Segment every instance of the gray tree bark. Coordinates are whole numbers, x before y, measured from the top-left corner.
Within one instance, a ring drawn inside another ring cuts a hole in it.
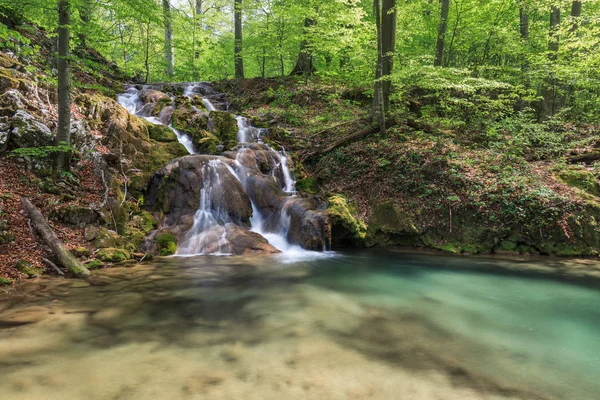
[[[562,97],[558,92],[558,83],[556,78],[552,72],[551,72],[546,84],[542,91],[542,103],[540,109],[539,119],[542,121],[552,117],[562,107]],[[550,21],[548,41],[549,58],[552,63],[556,60],[559,47],[559,36],[558,29],[560,22],[561,13],[559,8],[552,6],[550,17]]]
[[[242,11],[242,0],[235,0],[234,5],[235,6],[234,13],[234,31],[235,39],[234,52],[235,74],[236,79],[244,79],[243,53],[242,55],[243,50]]]
[[[70,89],[69,63],[70,23],[70,11],[69,0],[58,0],[58,17],[59,21],[58,32],[58,58],[57,62],[58,70],[58,127],[55,139],[55,145],[59,145],[63,143],[71,145],[70,134],[70,106],[71,102]],[[68,151],[57,153],[54,166],[56,172],[69,170],[71,153]]]
[[[313,61],[312,46],[306,37],[302,40],[296,63],[293,69],[290,73],[290,75],[304,75],[307,77],[313,74],[316,70]],[[316,25],[317,21],[312,18],[305,18],[304,23],[304,34],[305,36],[309,33],[310,27]]]
[[[382,35],[382,69],[381,73],[383,78],[388,77],[391,75],[393,68],[396,39],[396,25],[397,19],[396,4],[396,0],[383,0],[382,3],[381,15]],[[385,78],[382,82],[382,91],[385,113],[389,112],[389,102],[391,91],[391,81]]]
[[[162,0],[163,9],[164,29],[164,47],[165,69],[166,76],[170,78],[174,76],[174,61],[173,40],[173,36],[172,17],[171,8],[169,0]]]
[[[40,212],[31,202],[28,198],[22,197],[21,201],[24,209],[31,220],[33,226],[42,238],[45,244],[49,247],[60,263],[70,271],[75,277],[86,277],[90,275],[90,271],[66,249],[63,243],[58,238],[47,222],[43,215]]]
[[[450,0],[441,0],[441,14],[438,32],[436,50],[434,62],[434,66],[443,66],[443,62],[445,41],[450,3]]]
[[[575,32],[577,30],[578,26],[578,20],[581,15],[582,9],[582,2],[580,1],[573,1],[572,3],[571,12],[571,16],[573,19],[573,24],[571,28],[571,32]]]

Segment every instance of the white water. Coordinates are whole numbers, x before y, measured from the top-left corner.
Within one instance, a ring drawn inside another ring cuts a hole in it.
[[[235,169],[219,160],[212,160],[202,168],[204,186],[201,190],[199,208],[195,214],[193,226],[182,239],[176,255],[185,256],[207,254],[225,255],[231,253],[231,246],[226,237],[225,223],[230,222],[226,212],[220,206],[213,204],[212,198],[213,190],[221,185],[218,169],[221,163],[238,179],[246,191],[248,173],[245,167],[239,160],[240,155],[245,149],[241,148],[235,161]],[[253,214],[250,219],[251,230],[265,237],[269,243],[282,252],[280,261],[285,263],[303,261],[331,256],[332,252],[318,252],[305,250],[298,245],[291,244],[287,239],[290,226],[290,218],[284,206],[281,212],[279,227],[277,232],[265,231],[263,217],[251,198]],[[124,93],[118,96],[118,102],[132,114],[139,116],[154,124],[163,124],[157,118],[144,116],[139,114],[143,107],[138,90],[132,86]],[[284,150],[277,153],[279,157],[279,163],[272,173],[274,177],[282,176],[281,188],[285,193],[295,195],[295,181],[288,164],[289,158]],[[242,145],[249,143],[262,143],[261,136],[264,130],[253,126],[246,117],[236,116],[238,127],[237,140]],[[181,133],[169,124],[169,128],[173,130],[181,144],[192,154],[196,154],[190,136]],[[195,94],[202,84],[189,84],[184,88],[183,95],[190,98]],[[203,97],[202,101],[209,113],[217,110],[209,99]],[[275,173],[280,167],[281,175]]]
[[[151,123],[159,125],[163,125],[161,121],[154,117],[149,117],[139,114],[142,107],[138,108],[138,104],[142,104],[139,95],[139,90],[133,87],[131,87],[124,93],[117,96],[117,100],[120,105],[127,109],[129,113],[135,115],[144,119]],[[181,133],[169,124],[168,126],[176,135],[178,140],[186,149],[191,154],[196,154],[190,137]]]

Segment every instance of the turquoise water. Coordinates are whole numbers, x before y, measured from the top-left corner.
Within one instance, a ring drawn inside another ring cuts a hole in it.
[[[485,261],[486,272],[478,270],[479,259],[376,252],[358,252],[305,259],[273,257],[220,257],[170,258],[134,268],[101,270],[89,283],[75,280],[41,280],[27,283],[6,295],[0,306],[0,398],[19,399],[474,399],[548,399],[589,400],[600,398],[600,290],[550,279],[493,273],[495,260]]]

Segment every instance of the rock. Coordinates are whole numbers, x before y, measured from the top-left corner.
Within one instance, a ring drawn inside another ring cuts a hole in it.
[[[346,198],[341,195],[333,195],[328,198],[328,210],[332,223],[332,238],[338,242],[343,242],[348,239],[351,242],[361,242],[365,239],[367,228],[365,224],[360,219],[355,216],[356,212],[348,203]]]
[[[117,263],[122,261],[129,260],[131,256],[130,252],[126,250],[118,248],[103,248],[98,252],[96,256],[100,261]]]
[[[223,111],[213,111],[209,113],[213,123],[213,132],[220,140],[225,148],[228,149],[235,147],[237,144],[238,123],[233,114]]]
[[[98,219],[98,213],[94,210],[78,205],[69,205],[59,209],[51,214],[50,217],[69,225],[82,228],[88,225],[95,223]]]
[[[278,253],[281,252],[271,245],[264,237],[257,233],[253,232],[248,229],[232,224],[226,224],[225,227],[226,237],[231,246],[231,253],[237,255],[260,254],[269,254]]]
[[[289,217],[288,241],[293,244],[297,244],[306,249],[320,251],[330,249],[331,245],[331,221],[327,212],[323,210],[318,210],[319,206],[316,198],[289,197],[282,205],[280,212]]]
[[[146,90],[141,90],[138,94],[141,101],[145,103],[156,103],[161,100],[167,100],[171,103],[171,98],[166,94],[157,90],[151,89],[144,89]]]
[[[161,256],[166,256],[175,254],[177,250],[177,241],[176,237],[172,234],[168,232],[164,232],[159,234],[155,237],[155,243],[158,251]]]
[[[154,209],[165,213],[165,222],[167,226],[176,225],[178,220],[186,214],[193,216],[199,207],[201,190],[207,185],[211,184],[210,197],[213,209],[220,209],[229,221],[244,226],[249,226],[249,219],[252,214],[251,203],[242,186],[235,176],[228,169],[226,164],[232,161],[222,157],[199,155],[190,155],[173,161],[155,173],[148,188],[146,204]]]
[[[10,69],[5,68],[0,66],[0,90],[3,91],[11,89],[15,89],[19,88],[20,84],[20,80],[14,76]]]
[[[40,275],[44,270],[45,269],[34,266],[30,261],[23,259],[19,259],[15,264],[15,268],[29,277],[34,277]]]
[[[79,258],[84,257],[88,257],[92,254],[91,250],[81,246],[79,246],[70,250],[71,252],[74,256]]]
[[[10,140],[17,148],[49,146],[53,144],[53,135],[49,128],[30,114],[23,110],[18,110],[13,117],[12,122],[13,129],[11,130]]]
[[[104,266],[104,262],[100,260],[93,260],[85,264],[86,268],[87,268],[90,270],[102,268]]]
[[[8,119],[8,117],[0,117],[0,153],[5,151],[7,149],[9,140],[10,134],[11,125]]]
[[[27,104],[27,100],[20,91],[15,89],[11,89],[6,91],[0,95],[0,113],[5,116],[9,116],[12,117],[16,111],[20,109],[24,109],[26,104]]]
[[[212,155],[220,153],[220,140],[216,136],[209,132],[205,130],[201,130],[197,132],[190,135],[195,149],[199,154],[212,154]]]
[[[125,247],[127,244],[127,239],[115,232],[105,228],[89,227],[84,231],[84,236],[87,241],[92,241],[94,246],[98,248],[114,248]]]
[[[161,142],[178,142],[177,136],[174,131],[167,126],[156,124],[149,124],[148,126],[149,138]]]
[[[90,155],[96,148],[98,141],[91,132],[90,128],[87,122],[83,120],[72,120],[70,125],[71,141],[72,146],[76,149],[82,154],[83,158],[88,159]]]

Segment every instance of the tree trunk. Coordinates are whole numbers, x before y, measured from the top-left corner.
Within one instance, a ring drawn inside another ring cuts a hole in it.
[[[571,16],[573,20],[573,24],[570,30],[572,33],[576,31],[578,27],[578,20],[581,15],[582,7],[582,2],[580,1],[573,1],[572,3],[571,12]]]
[[[436,51],[435,55],[434,66],[443,66],[443,61],[445,41],[450,2],[450,0],[441,0],[441,16],[438,31]]]
[[[546,84],[542,91],[542,102],[539,119],[542,121],[552,117],[560,108],[562,104],[561,96],[557,92],[558,86],[556,78],[553,72],[550,72],[550,75]],[[559,34],[558,29],[560,22],[560,9],[554,6],[552,6],[550,18],[549,37],[548,42],[549,58],[550,62],[554,63],[557,57],[557,53],[559,49]]]
[[[146,24],[146,30],[145,28],[146,34],[145,47],[144,60],[145,74],[145,78],[144,82],[147,83],[149,79],[150,72],[149,65],[149,57],[150,37],[149,38],[150,31],[149,33],[150,27],[150,22],[149,20]]]
[[[87,44],[86,39],[87,39],[85,31],[88,31],[88,26],[91,21],[92,14],[91,3],[86,1],[80,5],[78,9],[81,22],[83,26],[83,30],[78,34],[79,43],[79,47],[80,51],[85,51],[87,48]]]
[[[196,0],[195,7],[197,17],[198,15],[202,15],[203,11],[202,8],[203,4],[203,0]]]
[[[396,16],[397,14],[395,5],[396,1],[394,0],[383,0],[382,3],[381,15],[382,55],[382,83],[382,91],[385,113],[389,112],[389,101],[391,90],[391,81],[385,78],[390,76],[392,72],[394,59],[396,36]]]
[[[520,16],[520,35],[523,42],[527,42],[529,38],[529,16],[528,12],[525,8],[521,7],[519,10]]]
[[[530,81],[528,76],[529,64],[527,57],[527,48],[529,41],[529,17],[528,10],[524,7],[519,8],[520,26],[520,36],[522,41],[524,52],[522,60],[521,67],[522,79],[525,87],[528,88],[530,87]],[[526,104],[523,99],[519,98],[516,102],[516,106],[518,110],[523,110]]]
[[[381,0],[374,0],[374,10],[376,18],[377,50],[377,61],[375,74],[374,93],[371,115],[372,122],[377,123],[381,133],[385,133],[385,107],[383,97],[383,87],[381,79],[382,75],[383,56],[382,23],[382,13],[381,11],[382,7]]]
[[[173,40],[173,36],[172,17],[171,8],[169,0],[163,0],[162,3],[163,7],[164,29],[164,48],[165,68],[165,72],[168,78],[172,78],[174,74],[174,61]]]
[[[45,244],[49,247],[60,263],[64,266],[76,277],[86,277],[90,275],[90,271],[69,252],[58,238],[38,209],[34,206],[28,198],[22,197],[22,205],[31,220],[33,226],[42,238]]]
[[[235,79],[244,79],[243,54],[242,55],[243,48],[243,43],[242,20],[242,0],[235,0],[234,21],[235,46],[234,51],[235,73]]]
[[[70,145],[70,106],[71,102],[70,89],[69,62],[69,52],[70,32],[69,28],[70,20],[70,13],[69,0],[58,0],[58,17],[59,21],[58,32],[58,58],[57,62],[58,68],[58,127],[55,139],[55,145],[65,144]],[[71,153],[67,152],[58,152],[55,161],[55,172],[69,170]]]
[[[316,20],[312,18],[305,18],[304,23],[304,34],[305,38],[302,40],[296,64],[292,71],[291,70],[290,75],[304,75],[308,77],[315,72],[316,72],[316,68],[314,67],[312,53],[312,46],[309,41],[306,37],[310,32],[310,27],[316,25]]]

